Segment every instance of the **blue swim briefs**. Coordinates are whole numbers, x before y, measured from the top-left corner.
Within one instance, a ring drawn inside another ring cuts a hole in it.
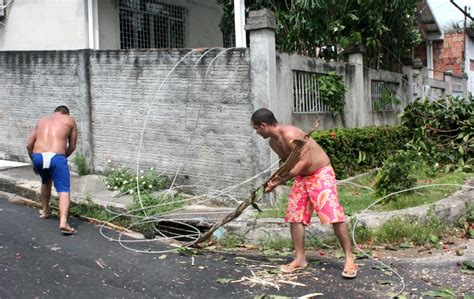
[[[55,188],[57,192],[70,192],[70,175],[66,156],[62,154],[50,153],[33,153],[32,158],[33,163],[34,167],[39,173],[42,179],[42,184],[46,184],[52,179]]]

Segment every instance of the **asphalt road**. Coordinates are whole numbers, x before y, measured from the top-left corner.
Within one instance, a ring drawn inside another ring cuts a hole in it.
[[[345,280],[340,275],[343,261],[320,257],[312,257],[311,269],[298,275],[280,276],[280,282],[275,285],[252,284],[249,279],[262,277],[262,273],[274,270],[275,266],[290,260],[276,261],[258,254],[203,252],[197,256],[173,252],[162,254],[137,253],[123,248],[116,242],[108,241],[100,235],[98,227],[74,218],[70,223],[80,231],[74,236],[63,236],[58,231],[58,218],[39,219],[38,210],[9,203],[5,198],[0,196],[0,298],[125,298],[254,298],[261,295],[276,295],[294,297],[315,293],[322,293],[324,298],[364,298],[389,297],[389,292],[401,289],[397,278],[378,269],[373,261],[361,260],[362,265],[356,280]],[[422,291],[433,290],[447,286],[462,291],[474,285],[472,276],[461,274],[455,261],[436,259],[432,260],[397,260],[393,265],[407,281],[406,295],[418,296]],[[239,282],[217,283],[220,278],[228,278]],[[163,244],[163,249],[170,248]]]

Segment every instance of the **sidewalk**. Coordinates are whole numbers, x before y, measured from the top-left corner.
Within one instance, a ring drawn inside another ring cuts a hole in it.
[[[71,172],[71,200],[72,204],[83,202],[92,202],[101,206],[111,208],[120,213],[126,212],[128,207],[133,201],[132,195],[121,195],[116,191],[111,191],[106,188],[103,177],[98,175],[92,175],[80,176]],[[40,177],[34,173],[31,164],[5,160],[0,160],[0,191],[14,194],[35,202],[41,203],[39,198],[41,187]],[[218,220],[224,215],[233,211],[233,208],[218,207],[214,207],[192,204],[181,210],[180,220],[187,222],[193,225],[204,226],[210,226]],[[53,186],[51,202],[57,203],[57,194]],[[192,213],[192,216],[182,215],[186,213]],[[215,212],[213,214],[208,212]]]
[[[117,193],[107,190],[101,176],[95,175],[80,176],[71,174],[71,199],[74,204],[87,200],[103,206],[111,207],[120,212],[125,212],[128,205],[132,203],[132,198],[129,194],[117,197]],[[4,160],[0,160],[0,191],[11,193],[38,202],[41,186],[39,176],[35,175],[30,164]],[[247,239],[257,240],[263,237],[281,236],[286,238],[290,238],[288,226],[282,219],[267,218],[254,219],[255,209],[249,208],[239,218],[225,226],[225,230],[245,235]],[[468,204],[474,202],[474,189],[464,188],[451,196],[437,202],[434,211],[438,216],[447,221],[452,222],[465,211]],[[233,210],[233,208],[213,207],[198,205],[192,205],[180,211],[180,220],[193,225],[204,226],[209,226],[222,217]],[[407,209],[387,212],[368,212],[361,216],[360,223],[370,228],[375,228],[391,218],[410,215],[422,218],[426,216],[430,206],[426,205]],[[327,225],[321,225],[316,221],[308,227],[308,233],[320,236],[332,234],[332,228]],[[57,200],[57,195],[53,188],[52,201]],[[184,216],[185,212],[192,213],[192,216]],[[474,179],[470,179],[470,184],[474,187]]]

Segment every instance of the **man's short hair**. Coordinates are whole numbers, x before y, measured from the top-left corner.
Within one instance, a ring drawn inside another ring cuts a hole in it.
[[[251,118],[251,120],[252,124],[257,125],[264,123],[271,125],[275,125],[279,123],[278,122],[273,113],[273,112],[268,109],[264,108],[260,108],[254,112]]]
[[[56,114],[56,112],[60,112],[60,113],[69,115],[70,113],[68,107],[67,107],[63,105],[56,107],[54,111]]]

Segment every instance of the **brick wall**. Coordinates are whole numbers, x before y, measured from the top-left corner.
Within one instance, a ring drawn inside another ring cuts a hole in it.
[[[433,43],[433,50],[434,78],[439,80],[443,80],[443,73],[449,69],[453,71],[453,76],[462,76],[463,72],[462,66],[462,62],[464,49],[464,35],[461,33],[445,33],[443,41],[437,41]]]
[[[179,184],[196,184],[198,192],[220,189],[238,183],[254,174],[252,143],[252,131],[249,120],[254,108],[250,101],[249,64],[249,52],[244,49],[231,50],[219,55],[222,49],[211,51],[201,59],[202,52],[196,52],[184,58],[171,74],[170,71],[190,50],[176,50],[52,51],[28,52],[0,52],[0,97],[2,104],[0,115],[0,154],[5,157],[24,161],[28,160],[25,147],[27,136],[40,116],[50,114],[57,105],[64,104],[69,106],[79,126],[78,152],[86,154],[96,171],[103,171],[107,166],[107,160],[135,169],[140,152],[139,169],[153,168],[171,175],[179,171]],[[243,195],[252,187],[247,186],[233,193]]]

